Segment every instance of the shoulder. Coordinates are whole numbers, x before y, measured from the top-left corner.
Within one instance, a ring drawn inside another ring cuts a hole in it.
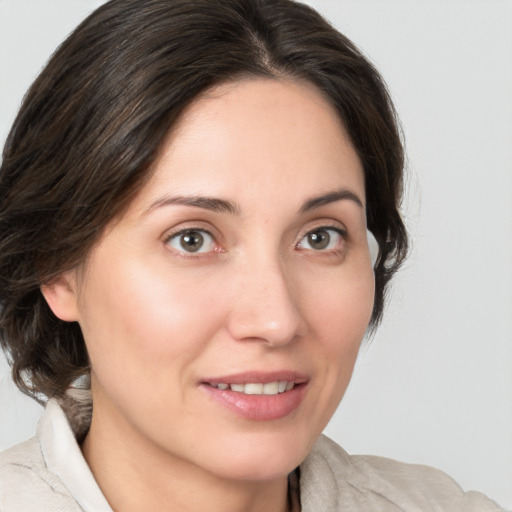
[[[81,509],[58,477],[47,469],[38,439],[34,438],[0,453],[0,512],[34,511],[43,512],[51,512],[57,510],[64,512],[77,512]]]
[[[26,442],[11,448],[0,454],[0,512],[56,512],[113,512],[99,488],[78,444],[65,412],[55,400],[49,400],[38,424],[36,437]]]
[[[443,472],[427,466],[408,464],[385,458],[372,456],[352,456],[327,437],[321,436],[309,456],[301,467],[301,495],[304,502],[309,504],[309,511],[322,506],[336,511],[343,504],[350,510],[350,505],[355,510],[368,510],[414,512],[420,511],[473,512],[501,512],[501,508],[482,494],[474,492],[464,492],[456,482]]]

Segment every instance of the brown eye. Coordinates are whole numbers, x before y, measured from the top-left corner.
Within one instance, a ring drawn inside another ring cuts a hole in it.
[[[306,235],[299,243],[297,247],[300,249],[319,251],[331,250],[336,249],[343,239],[343,231],[333,228],[320,228],[307,233]]]
[[[319,230],[308,234],[307,236],[310,247],[316,250],[322,250],[328,247],[331,238],[329,233],[325,230]]]
[[[184,234],[179,238],[181,247],[185,250],[189,252],[197,252],[202,246],[204,242],[203,236],[198,232],[190,232],[185,234]]]
[[[172,248],[180,252],[193,253],[203,253],[208,252],[214,249],[215,242],[211,234],[203,230],[195,230],[191,229],[177,233],[169,238],[167,242]]]

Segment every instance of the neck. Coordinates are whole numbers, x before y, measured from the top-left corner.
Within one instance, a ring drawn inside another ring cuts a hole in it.
[[[122,418],[106,418],[101,412],[101,404],[95,399],[91,427],[82,446],[83,453],[99,486],[114,511],[119,512],[171,511],[190,512],[207,510],[211,512],[288,512],[287,483],[287,476],[271,480],[231,480],[211,473],[196,465],[165,452],[139,433]]]

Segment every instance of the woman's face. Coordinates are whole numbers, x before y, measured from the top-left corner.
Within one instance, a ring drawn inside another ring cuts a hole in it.
[[[107,229],[82,270],[69,275],[70,290],[75,300],[66,319],[76,318],[82,328],[91,361],[95,416],[122,439],[128,439],[132,448],[148,447],[171,463],[188,464],[227,479],[268,479],[281,477],[298,465],[305,457],[340,402],[349,382],[358,351],[373,309],[374,281],[366,240],[364,178],[360,162],[335,111],[313,86],[300,82],[254,79],[217,87],[191,105],[167,139],[152,176],[123,217]]]

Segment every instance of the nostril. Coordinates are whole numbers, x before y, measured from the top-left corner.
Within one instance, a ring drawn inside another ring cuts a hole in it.
[[[284,345],[293,341],[300,332],[303,322],[300,313],[292,302],[278,304],[275,299],[249,303],[244,300],[238,302],[231,312],[228,322],[228,329],[232,337],[237,340],[256,340],[263,341],[272,346]]]
[[[228,329],[232,337],[237,340],[250,340],[263,341],[272,346],[285,345],[293,341],[303,329],[303,319],[297,303],[295,288],[278,257],[272,257],[267,253],[259,251],[245,258],[243,268],[238,268],[238,286],[233,290],[235,299],[228,319]]]

